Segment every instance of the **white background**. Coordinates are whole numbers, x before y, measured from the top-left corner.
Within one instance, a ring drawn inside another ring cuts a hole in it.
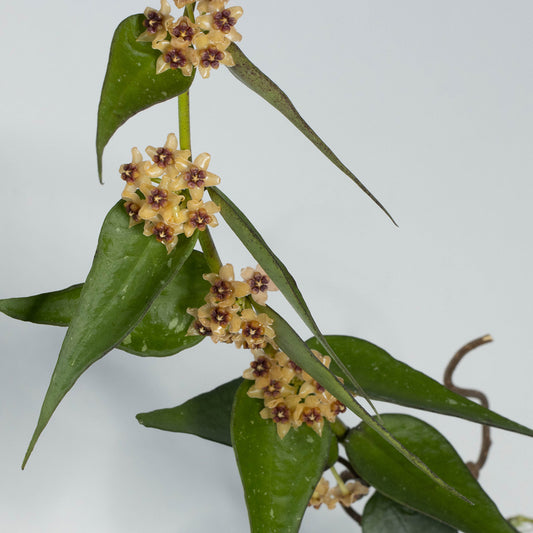
[[[284,118],[223,69],[208,80],[196,79],[192,88],[193,151],[212,153],[211,170],[223,177],[222,189],[244,210],[297,279],[323,332],[360,336],[379,344],[396,357],[438,379],[456,349],[473,338],[490,332],[497,341],[471,354],[457,372],[457,383],[486,391],[495,411],[533,427],[533,408],[531,403],[533,262],[531,237],[533,82],[531,66],[533,7],[531,2],[393,0],[320,2],[242,1],[245,13],[239,24],[244,52],[285,90],[311,125],[390,210],[400,225],[399,229]],[[8,532],[105,533],[247,531],[247,516],[232,450],[200,439],[143,428],[135,421],[135,413],[178,404],[243,372],[250,354],[206,342],[171,359],[141,359],[115,350],[89,369],[63,401],[41,437],[24,473],[20,468],[64,334],[64,329],[16,322],[2,315],[0,319],[0,530]],[[102,219],[121,193],[118,165],[129,160],[131,146],[162,145],[168,132],[177,130],[175,101],[134,116],[112,139],[104,156],[104,188],[98,184],[94,144],[97,106],[112,33],[122,18],[144,9],[145,4],[126,0],[82,2],[28,0],[21,5],[3,0],[1,108],[2,194],[2,260],[0,264],[0,297],[22,296],[57,289],[82,281],[89,270]],[[506,516],[533,513],[533,440],[494,429],[491,454],[480,480]],[[444,432],[466,460],[476,458],[480,428],[456,418],[419,414]],[[302,532],[355,530],[343,512],[322,510],[305,514]],[[254,263],[223,223],[215,234],[223,259],[239,268]],[[271,303],[294,318],[278,294]],[[382,404],[383,412],[401,410]]]

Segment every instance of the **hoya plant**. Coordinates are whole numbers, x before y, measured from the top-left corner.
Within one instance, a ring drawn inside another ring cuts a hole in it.
[[[55,482],[52,468],[38,458],[65,404],[95,369],[113,357],[121,357],[121,372],[104,371],[83,417],[70,416],[95,451],[106,444],[105,432],[92,431],[87,415],[96,423],[112,409],[119,374],[141,364],[143,372],[132,396],[136,434],[152,446],[145,456],[156,461],[162,446],[175,447],[179,439],[196,439],[190,454],[172,453],[172,468],[158,473],[146,459],[130,468],[147,468],[144,477],[148,486],[157,486],[158,475],[176,472],[157,501],[173,510],[169,523],[146,505],[131,510],[155,530],[203,531],[199,518],[180,502],[179,491],[195,493],[205,523],[229,531],[249,529],[253,533],[311,531],[314,516],[334,516],[338,531],[503,533],[516,531],[530,520],[502,510],[496,497],[484,490],[481,477],[492,443],[503,434],[515,434],[518,449],[526,449],[533,434],[524,409],[502,415],[492,397],[503,390],[508,398],[518,393],[502,374],[510,365],[520,373],[521,353],[507,353],[498,360],[502,377],[496,391],[487,390],[479,376],[466,388],[456,386],[455,369],[471,351],[493,341],[489,334],[477,338],[454,353],[443,349],[464,344],[446,323],[431,343],[420,343],[423,333],[405,329],[405,346],[434,360],[445,373],[443,379],[394,354],[394,343],[381,344],[379,331],[393,328],[372,306],[372,292],[364,293],[365,283],[390,285],[403,282],[394,276],[397,247],[386,264],[368,268],[387,277],[372,281],[358,277],[359,263],[374,264],[372,253],[357,253],[372,227],[361,212],[385,231],[398,232],[399,222],[389,204],[372,191],[313,123],[312,114],[330,117],[334,103],[333,89],[304,112],[294,97],[260,67],[252,51],[266,49],[287,65],[287,77],[305,78],[309,88],[346,83],[347,76],[313,60],[314,48],[285,48],[276,39],[279,31],[314,32],[313,47],[328,47],[348,70],[356,70],[355,47],[337,45],[327,25],[348,21],[357,9],[340,1],[333,18],[318,4],[312,24],[297,24],[302,7],[242,6],[230,0],[160,0],[160,5],[129,7],[111,36],[107,64],[100,83],[94,165],[76,164],[76,156],[58,147],[56,172],[83,184],[78,220],[62,212],[61,190],[50,190],[45,182],[16,198],[38,230],[45,223],[49,233],[65,233],[64,246],[73,249],[80,244],[72,235],[85,231],[83,219],[101,209],[100,228],[90,268],[83,274],[76,272],[60,286],[24,294],[3,294],[0,311],[12,319],[67,328],[56,362],[38,376],[45,386],[40,392],[20,390],[9,399],[15,404],[35,398],[40,409],[22,461],[25,477],[37,464]],[[216,470],[234,468],[222,490],[245,503],[247,519],[225,516],[203,496]],[[159,405],[143,400],[150,391],[150,367],[164,364],[167,386]],[[333,121],[351,150],[360,122],[336,112]],[[36,244],[32,236],[19,239],[21,246],[35,245],[32,281],[43,273],[40,254],[48,254],[45,232]],[[469,432],[469,458],[446,435],[451,420]],[[72,464],[99,459],[76,455],[76,440],[65,441],[52,451]],[[93,207],[99,180],[117,196],[103,208]],[[90,60],[67,49],[62,60],[74,74]],[[291,154],[290,142],[302,143],[304,157],[288,171],[282,160]],[[24,354],[27,373],[45,366],[40,353]],[[344,106],[351,113],[366,80],[360,80]],[[359,324],[367,314],[378,320],[370,339]],[[25,157],[20,172],[39,173],[39,161]],[[303,253],[306,265],[297,276],[290,265]],[[434,303],[447,295],[436,275]],[[521,459],[518,455],[504,458],[508,472]],[[143,117],[153,114],[157,127],[143,128]],[[417,304],[407,301],[401,311],[406,317]],[[195,475],[188,478],[180,473],[195,463]],[[62,250],[54,250],[52,263],[62,263]],[[81,521],[67,520],[71,529],[84,529]],[[66,523],[57,502],[58,526]],[[429,235],[422,247],[438,246]],[[43,101],[43,116],[55,120]],[[372,237],[372,247],[381,248],[378,236]],[[248,13],[256,17],[255,24],[246,24]],[[317,229],[321,238],[305,239]],[[239,110],[250,102],[250,115]],[[325,291],[321,306],[315,293]],[[263,211],[262,226],[254,220]],[[264,34],[246,31],[257,26]],[[101,479],[103,488],[115,481]],[[513,474],[505,482],[513,487]]]

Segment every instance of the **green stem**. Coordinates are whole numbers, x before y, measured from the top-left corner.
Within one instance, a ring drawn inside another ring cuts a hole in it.
[[[330,469],[336,481],[343,496],[349,495],[349,491],[343,481],[341,477],[338,473],[336,469],[332,466]]]
[[[190,115],[190,104],[189,91],[178,96],[179,133],[180,147],[181,150],[191,150]],[[211,271],[218,273],[222,264],[221,260],[208,228],[199,233],[199,241],[207,263]]]

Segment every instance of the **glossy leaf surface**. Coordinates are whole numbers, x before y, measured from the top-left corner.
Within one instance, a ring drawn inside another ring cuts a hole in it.
[[[137,420],[144,426],[167,431],[193,434],[208,440],[231,446],[230,425],[232,408],[236,392],[244,379],[237,378],[218,387],[211,391],[201,394],[174,408],[161,409],[136,415]]]
[[[315,487],[319,480],[326,465],[333,435],[326,423],[320,438],[311,428],[304,425],[297,429],[291,429],[283,439],[279,439],[274,421],[261,419],[259,413],[263,407],[263,400],[249,398],[246,393],[252,383],[244,382],[236,393],[231,426],[232,441],[244,491],[252,533],[296,533]]]
[[[120,126],[135,114],[156,104],[177,96],[187,91],[193,80],[193,76],[187,77],[183,76],[180,70],[168,70],[162,74],[156,75],[156,61],[161,52],[153,49],[150,42],[136,42],[137,37],[146,29],[143,25],[144,15],[137,14],[129,17],[120,23],[115,31],[111,46],[107,69],[102,89],[99,106],[96,145],[99,177],[102,181],[102,156],[104,148],[111,137]]]
[[[248,59],[236,44],[232,43],[228,49],[231,53],[236,65],[227,69],[246,86],[263,98],[281,113],[323,153],[330,161],[353,181],[384,211],[394,224],[397,224],[387,210],[356,176],[347,168],[301,116],[289,98],[279,87]]]
[[[359,382],[372,399],[379,400],[453,416],[527,435],[533,437],[533,430],[510,420],[466,398],[451,391],[428,376],[395,359],[382,349],[368,341],[348,336],[326,336],[329,343],[346,366],[356,375]],[[320,344],[315,338],[306,342],[313,349],[320,349]],[[342,370],[332,362],[330,368],[338,375],[343,376]]]
[[[515,531],[502,516],[494,504],[471,474],[460,457],[448,441],[434,428],[422,421],[408,415],[388,414],[381,417],[391,433],[407,448],[413,451],[438,475],[468,498],[474,505],[455,497],[447,491],[433,483],[372,430],[368,425],[363,423],[349,433],[344,443],[350,462],[359,475],[386,496],[400,503],[450,525],[465,533],[514,533]]]
[[[282,262],[273,252],[253,225],[233,202],[216,187],[208,187],[208,191],[212,200],[221,207],[221,215],[239,239],[270,277],[298,314],[311,331],[320,341],[327,353],[342,367],[342,363],[327,342],[317,325],[293,277]],[[364,390],[350,373],[348,369],[344,368],[344,376],[353,384],[360,394],[370,402]]]
[[[363,533],[382,533],[386,532],[403,533],[457,533],[457,530],[443,523],[425,515],[401,505],[378,492],[366,503],[362,517],[362,527]]]
[[[181,269],[154,301],[149,310],[135,328],[117,347],[134,355],[156,357],[162,357],[176,354],[199,343],[204,337],[186,335],[189,326],[193,319],[186,311],[189,307],[197,308],[204,303],[204,295],[209,291],[209,284],[202,278],[202,274],[209,271],[202,253],[194,250]],[[63,290],[27,297],[0,300],[0,311],[14,318],[35,323],[62,326],[67,326],[77,310],[81,291],[83,284],[78,284]]]
[[[367,423],[380,438],[385,440],[411,463],[437,484],[454,494],[454,497],[461,497],[454,488],[448,485],[428,468],[426,464],[394,438],[387,429],[375,420],[353,397],[348,387],[339,381],[337,377],[316,358],[305,343],[285,320],[271,308],[257,305],[258,310],[267,314],[274,320],[273,327],[276,333],[276,341],[282,351],[294,362],[302,368],[349,409]]]
[[[129,219],[120,200],[107,215],[101,230],[93,263],[81,293],[77,312],[73,317],[62,345],[56,366],[42,406],[38,422],[23,463],[25,465],[38,438],[63,397],[87,368],[121,342],[142,318],[154,300],[180,269],[193,250],[197,237],[197,232],[189,239],[181,238],[174,250],[168,255],[165,247],[154,238],[144,237],[141,224],[128,229]]]

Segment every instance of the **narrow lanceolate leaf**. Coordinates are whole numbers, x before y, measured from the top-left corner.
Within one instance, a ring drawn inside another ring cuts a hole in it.
[[[251,383],[246,382],[241,385],[236,394],[233,410],[231,429],[232,441],[243,486],[252,533],[297,533],[309,500],[326,466],[333,436],[327,423],[320,438],[311,428],[304,425],[296,429],[291,429],[282,440],[278,436],[274,421],[261,419],[260,414],[264,402],[246,396]]]
[[[495,505],[472,475],[450,443],[434,428],[422,421],[410,416],[397,414],[382,415],[382,419],[394,436],[407,448],[413,451],[438,475],[468,498],[470,503],[455,497],[447,491],[433,483],[364,423],[350,432],[344,443],[350,461],[356,471],[377,490],[388,497],[402,504],[450,525],[464,533],[515,533],[516,531],[502,516]]]
[[[272,309],[268,307],[257,306],[258,310],[268,314],[273,320],[273,327],[276,333],[276,341],[282,351],[294,362],[302,368],[349,409],[369,425],[376,434],[378,439],[382,439],[403,456],[426,476],[431,479],[431,483],[438,485],[453,494],[453,498],[464,497],[429,469],[426,464],[401,443],[391,435],[387,428],[373,418],[353,397],[349,388],[339,381],[332,371],[324,366],[313,354],[305,343],[285,320]]]
[[[197,308],[203,304],[209,285],[201,276],[209,270],[202,253],[194,250],[181,269],[154,301],[149,310],[135,328],[117,347],[135,355],[149,357],[161,357],[173,355],[198,344],[205,337],[199,336],[187,336],[187,331],[193,319],[186,311],[188,307]],[[50,292],[28,297],[0,300],[0,311],[14,318],[35,323],[62,326],[68,326],[77,310],[81,291],[83,284],[79,284],[60,291]]]
[[[209,187],[208,191],[212,199],[221,209],[221,214],[232,230],[270,277],[311,331],[319,340],[329,355],[343,370],[344,374],[354,386],[358,392],[362,396],[372,405],[369,397],[334,352],[319,329],[293,277],[282,262],[269,247],[257,230],[235,204],[216,187]]]
[[[197,235],[187,239],[182,237],[173,251],[167,255],[166,248],[154,238],[145,237],[142,233],[142,225],[128,228],[129,218],[124,209],[123,202],[119,201],[108,214],[102,226],[93,263],[80,296],[77,312],[72,319],[62,346],[41,410],[38,422],[23,463],[24,467],[41,433],[61,400],[85,370],[121,342],[142,318],[152,303],[180,269],[194,247]]]
[[[397,224],[387,210],[356,176],[346,167],[326,144],[300,115],[291,101],[281,89],[257,67],[249,60],[236,44],[232,43],[228,49],[231,53],[235,63],[229,70],[239,81],[263,98],[281,113],[323,153],[330,161],[354,182],[382,209],[395,225]]]
[[[102,89],[99,106],[96,145],[99,177],[102,182],[102,156],[104,148],[109,140],[118,128],[131,117],[140,111],[188,91],[194,76],[184,77],[179,69],[167,71],[161,74],[156,75],[156,61],[161,52],[153,49],[150,42],[136,42],[137,37],[146,29],[143,25],[144,15],[139,14],[128,17],[120,23],[115,31],[111,46],[107,69]]]
[[[458,417],[468,420],[531,436],[533,436],[533,430],[506,418],[466,398],[451,391],[428,376],[395,359],[382,349],[368,341],[348,336],[325,336],[328,342],[348,369],[357,374],[358,381],[372,399],[390,402],[396,404]],[[306,344],[313,349],[319,349],[320,343],[315,339],[310,339]],[[341,369],[332,362],[330,367],[335,374],[344,377]]]
[[[382,533],[386,532],[403,533],[457,533],[457,530],[439,521],[399,504],[380,493],[376,492],[365,506],[362,518],[362,527],[363,533]]]
[[[243,382],[243,378],[237,378],[210,391],[199,395],[176,407],[157,410],[136,415],[137,420],[144,426],[167,431],[192,434],[212,441],[231,446],[230,425],[232,408],[236,391]]]

